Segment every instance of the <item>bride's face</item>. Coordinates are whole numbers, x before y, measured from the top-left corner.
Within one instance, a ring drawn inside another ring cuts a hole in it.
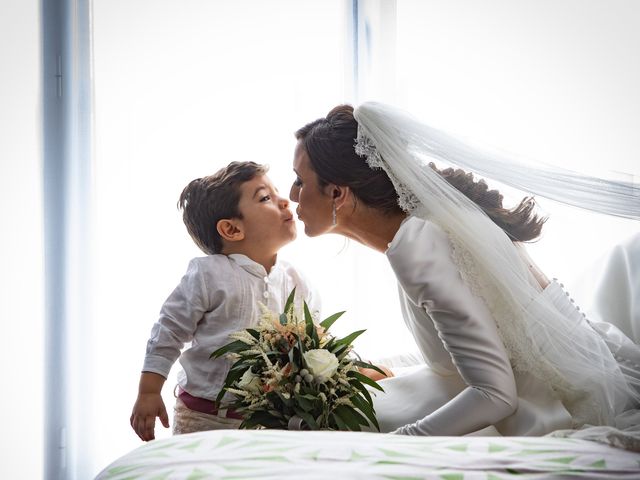
[[[296,211],[299,219],[304,223],[306,235],[313,237],[328,232],[332,227],[332,198],[322,190],[318,183],[318,177],[313,169],[308,155],[301,141],[297,142],[294,154],[293,169],[296,175],[290,191],[290,199],[298,204]]]

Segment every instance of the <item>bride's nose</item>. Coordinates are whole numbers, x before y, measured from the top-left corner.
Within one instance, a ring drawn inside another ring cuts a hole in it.
[[[299,193],[299,188],[294,182],[291,187],[289,194],[289,199],[294,202],[298,203]]]
[[[285,209],[288,208],[290,203],[289,200],[283,197],[279,197],[279,205],[281,209]]]

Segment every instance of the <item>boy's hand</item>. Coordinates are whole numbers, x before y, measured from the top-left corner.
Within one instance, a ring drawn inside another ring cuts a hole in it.
[[[144,441],[154,440],[155,436],[154,430],[156,417],[159,417],[165,429],[169,427],[169,422],[167,412],[160,393],[140,393],[134,405],[130,420],[130,424],[139,437]]]

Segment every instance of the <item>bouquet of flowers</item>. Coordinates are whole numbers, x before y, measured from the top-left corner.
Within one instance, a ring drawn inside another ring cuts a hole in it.
[[[217,398],[218,404],[227,391],[237,397],[229,406],[245,417],[239,428],[320,429],[360,431],[361,427],[371,425],[379,431],[371,396],[365,385],[384,391],[376,382],[359,372],[359,367],[373,369],[385,375],[378,367],[362,361],[354,355],[351,343],[366,330],[357,331],[339,339],[329,334],[328,329],[344,312],[333,314],[316,325],[305,301],[302,312],[297,312],[294,305],[295,287],[287,299],[283,314],[275,314],[264,307],[258,326],[229,335],[234,341],[213,352],[211,357],[229,356],[235,361]]]

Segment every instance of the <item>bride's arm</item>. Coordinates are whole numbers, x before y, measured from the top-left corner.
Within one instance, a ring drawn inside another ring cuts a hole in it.
[[[383,374],[373,369],[365,368],[358,368],[359,372],[364,375],[375,381],[379,381],[388,378],[395,377],[392,371],[386,367],[382,365],[374,365],[384,372]]]
[[[463,435],[496,423],[512,414],[517,409],[517,396],[514,375],[505,349],[499,337],[496,325],[485,303],[473,294],[461,277],[451,255],[451,248],[446,234],[435,225],[417,219],[403,228],[402,237],[386,253],[401,286],[411,302],[423,308],[424,315],[411,321],[432,322],[443,345],[467,387],[460,393],[440,408],[413,424],[400,428],[397,433],[416,435]]]

